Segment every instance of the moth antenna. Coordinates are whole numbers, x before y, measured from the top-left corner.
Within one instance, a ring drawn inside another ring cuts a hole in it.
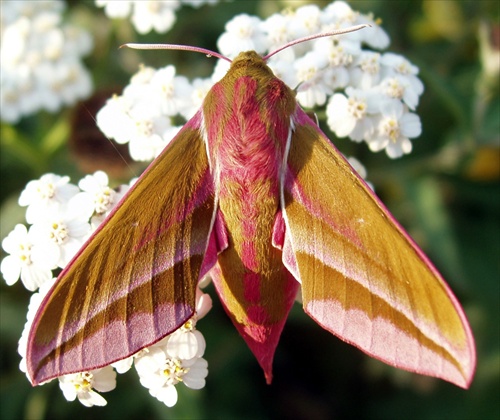
[[[357,31],[366,27],[372,27],[368,24],[361,24],[358,25],[342,29],[311,35],[297,39],[286,44],[263,57],[263,60],[266,61],[273,56],[278,53],[285,49],[297,44],[316,39],[323,37],[327,37],[349,33]]]
[[[198,47],[185,45],[171,44],[147,44],[131,43],[127,43],[120,46],[120,48],[126,47],[134,49],[149,50],[163,49],[166,50],[182,50],[202,53],[209,57],[213,56],[227,61],[230,63],[233,61],[219,53],[206,49]]]

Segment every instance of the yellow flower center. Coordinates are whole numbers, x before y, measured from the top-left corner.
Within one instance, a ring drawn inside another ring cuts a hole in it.
[[[404,92],[404,88],[399,81],[395,78],[391,78],[388,82],[386,88],[386,93],[390,96],[395,98],[400,99],[403,97]]]
[[[189,368],[184,368],[180,360],[176,359],[168,359],[166,362],[162,372],[166,380],[167,384],[174,385],[178,383],[183,381],[182,377],[189,371]]]
[[[19,244],[18,254],[19,258],[23,264],[28,265],[32,264],[31,257],[31,244],[23,243],[25,244]]]
[[[95,209],[96,213],[101,214],[106,212],[113,202],[113,198],[114,192],[111,188],[107,187],[95,195],[94,200]]]
[[[59,245],[63,243],[67,237],[68,235],[67,229],[64,223],[58,222],[53,222],[51,226],[51,231],[49,232],[49,236],[53,241]]]
[[[142,135],[146,137],[150,137],[153,133],[153,125],[152,121],[148,120],[144,120],[142,121],[138,121],[136,122],[136,126],[138,130]]]
[[[348,109],[349,113],[357,119],[363,119],[366,114],[366,102],[364,101],[357,100],[353,98],[349,98],[348,103]]]
[[[173,83],[168,83],[170,84],[162,84],[161,88],[162,92],[165,97],[165,98],[170,99],[174,96],[174,87]]]
[[[311,67],[304,68],[299,70],[298,75],[298,79],[301,81],[308,81],[313,79],[316,75],[318,70],[315,66],[309,66]]]
[[[401,74],[406,75],[411,73],[411,71],[409,63],[407,61],[403,61],[396,67],[396,71],[400,73]]]
[[[396,143],[400,135],[400,128],[397,120],[396,120],[392,118],[387,118],[384,122],[382,126],[383,134],[389,138],[393,143]]]
[[[92,389],[93,379],[93,374],[92,374],[88,372],[84,372],[77,374],[77,375],[74,380],[74,386],[77,393],[84,392],[88,392]]]
[[[330,66],[334,67],[341,66],[349,65],[352,61],[352,55],[347,53],[342,45],[338,41],[334,39],[332,42],[332,46],[329,51],[328,58]]]
[[[39,183],[37,187],[37,192],[42,199],[49,199],[53,197],[55,193],[55,186],[50,182],[48,183]]]
[[[373,75],[374,74],[378,74],[380,68],[379,63],[379,54],[377,54],[369,57],[361,62],[361,67],[362,71]]]

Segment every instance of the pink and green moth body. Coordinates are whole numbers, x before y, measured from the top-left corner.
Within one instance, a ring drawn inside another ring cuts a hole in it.
[[[273,74],[263,57],[252,51],[238,54],[224,78],[213,86],[200,109],[138,180],[62,273],[40,306],[29,335],[27,362],[33,385],[64,374],[92,370],[126,358],[176,330],[194,315],[197,283],[210,274],[224,308],[264,370],[267,383],[271,383],[273,356],[289,312],[301,288],[304,311],[326,330],[380,360],[402,369],[441,378],[467,389],[475,371],[475,349],[472,334],[463,310],[438,272],[374,194],[298,104],[294,92]]]

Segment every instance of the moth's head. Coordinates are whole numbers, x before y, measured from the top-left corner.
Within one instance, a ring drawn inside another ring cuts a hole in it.
[[[265,63],[265,61],[262,56],[260,56],[257,52],[253,51],[243,51],[245,52],[240,52],[232,61],[232,65],[239,62]]]
[[[233,71],[240,69],[245,70],[262,70],[270,72],[272,71],[269,68],[266,63],[266,60],[255,51],[244,51],[246,52],[241,52],[232,60],[230,68]]]

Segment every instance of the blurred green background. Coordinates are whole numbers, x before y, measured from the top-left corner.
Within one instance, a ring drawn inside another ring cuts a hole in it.
[[[119,376],[117,390],[104,394],[108,407],[87,409],[77,402],[67,403],[55,383],[33,389],[18,368],[17,343],[25,321],[29,294],[20,283],[8,288],[1,280],[0,323],[1,342],[0,419],[120,418],[125,419],[211,418],[378,419],[500,419],[500,289],[500,111],[499,88],[500,34],[499,1],[350,1],[351,8],[380,18],[391,39],[390,51],[402,54],[419,67],[426,88],[417,111],[423,122],[423,135],[414,141],[414,153],[396,161],[388,159],[384,153],[372,154],[365,145],[336,139],[325,130],[344,153],[356,156],[367,167],[369,180],[374,183],[378,194],[429,256],[447,280],[466,310],[476,339],[478,362],[476,377],[468,392],[445,382],[396,370],[373,360],[319,328],[296,304],[285,328],[275,357],[273,385],[267,386],[259,366],[221,308],[212,288],[215,308],[198,324],[207,341],[206,355],[210,373],[203,391],[192,391],[179,385],[179,403],[171,410],[155,400],[139,384],[135,370]],[[120,93],[141,61],[157,68],[173,62],[178,72],[191,78],[210,76],[214,62],[199,54],[180,52],[142,52],[118,50],[118,45],[127,42],[162,42],[188,44],[214,49],[226,22],[239,13],[255,14],[263,18],[286,7],[297,7],[307,2],[283,1],[232,1],[195,9],[185,6],[178,11],[176,24],[168,34],[138,36],[128,20],[111,21],[91,2],[68,2],[67,18],[92,32],[96,48],[85,61],[94,78],[96,98],[84,106],[76,106],[53,115],[43,112],[23,119],[16,125],[1,125],[1,238],[5,237],[17,222],[23,222],[24,211],[17,207],[17,198],[27,182],[47,172],[70,175],[73,182],[98,168],[93,165],[96,156],[107,156],[106,142],[101,142],[92,117],[112,92]],[[104,159],[97,166],[115,175],[114,184],[131,179],[130,169],[123,169],[112,151],[110,160]],[[92,150],[82,145],[81,140],[92,141]],[[322,8],[329,2],[316,1]]]

